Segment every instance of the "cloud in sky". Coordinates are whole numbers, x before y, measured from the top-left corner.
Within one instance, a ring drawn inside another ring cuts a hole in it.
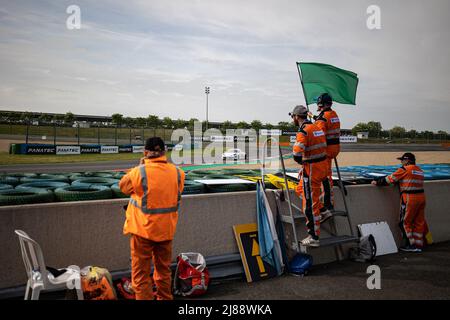
[[[205,118],[205,85],[211,86],[209,121],[250,121],[256,119],[273,123],[289,120],[287,114],[293,106],[304,102],[295,65],[295,61],[312,61],[332,64],[358,73],[360,80],[356,106],[336,105],[345,127],[351,127],[358,122],[380,121],[385,129],[399,124],[409,129],[450,130],[450,65],[449,61],[450,5],[448,1],[291,1],[184,1],[180,0],[160,1],[131,0],[127,1],[19,1],[2,2],[0,12],[0,108],[5,109],[107,115],[118,112],[128,116],[145,116],[152,114],[177,118]],[[382,30],[368,30],[366,26],[366,9],[372,3],[381,7]],[[81,30],[66,30],[67,6],[75,4],[81,8]]]

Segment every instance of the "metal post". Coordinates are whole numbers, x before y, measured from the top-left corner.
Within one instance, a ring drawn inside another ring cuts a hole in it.
[[[29,138],[29,124],[27,121],[26,132],[26,138],[25,143],[28,144]]]
[[[115,145],[117,145],[117,133],[118,135],[117,131],[118,127],[117,129],[117,124],[115,127]]]
[[[145,144],[144,140],[145,142],[144,134],[145,136],[145,131],[143,126],[142,129],[142,133],[141,138],[143,146]]]
[[[78,122],[77,127],[77,133],[78,141],[78,145],[80,145],[80,126]]]
[[[271,141],[275,140],[278,144],[280,159],[282,167],[282,171],[284,179],[286,190],[286,198],[288,202],[289,213],[291,218],[292,224],[294,241],[294,245],[292,249],[299,253],[300,251],[297,235],[296,228],[294,221],[294,216],[292,208],[292,204],[290,196],[290,193],[287,180],[285,168],[283,156],[281,151],[281,147],[278,141],[273,137],[269,137],[264,143],[263,148],[263,163],[261,172],[262,182],[264,186],[264,178],[265,172],[264,174],[265,164],[265,159],[267,143],[269,140]]]
[[[345,208],[346,214],[347,212],[347,219],[349,224],[351,235],[354,236],[354,233],[352,225],[350,216],[346,199],[347,191],[344,185],[343,185],[337,160],[335,157],[334,160],[338,176],[339,182],[339,187],[341,188],[342,196]]]
[[[56,147],[56,122],[54,125],[54,144]]]
[[[98,124],[97,136],[98,144],[99,146],[100,144],[100,125]]]
[[[131,133],[132,131],[130,126],[129,131],[129,142],[131,145],[132,142]]]

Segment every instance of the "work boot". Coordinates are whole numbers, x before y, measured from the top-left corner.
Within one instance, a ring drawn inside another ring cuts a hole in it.
[[[414,245],[405,245],[407,246],[403,246],[398,249],[405,252],[422,252],[422,249],[418,248]]]
[[[326,208],[325,207],[320,210],[321,216],[321,218],[319,222],[322,224],[323,223],[333,216],[332,212],[333,210],[334,209]]]
[[[310,234],[309,236],[301,241],[301,245],[303,246],[318,247],[320,246],[320,242],[319,239],[314,239]]]

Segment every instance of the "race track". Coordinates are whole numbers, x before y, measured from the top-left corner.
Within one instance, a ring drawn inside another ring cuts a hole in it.
[[[139,163],[135,160],[122,160],[118,161],[90,162],[69,163],[43,164],[0,165],[0,173],[30,172],[41,173],[74,172],[93,171],[116,170],[125,170],[134,167]],[[450,149],[446,148],[439,144],[341,144],[341,151],[354,153],[363,152],[399,152],[399,154],[406,152],[435,152],[450,151]],[[291,152],[289,148],[286,148],[281,150],[283,154],[287,154]],[[450,160],[450,152],[449,154],[449,162]]]

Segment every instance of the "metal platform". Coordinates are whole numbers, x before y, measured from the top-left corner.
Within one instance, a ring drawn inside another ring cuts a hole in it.
[[[347,243],[358,242],[359,238],[355,236],[345,235],[339,235],[341,236],[337,236],[325,238],[321,238],[320,241],[320,246],[318,247],[307,246],[303,246],[312,249],[317,249],[323,247],[337,246],[340,245]],[[302,246],[300,242],[299,241],[299,245]]]
[[[345,211],[340,210],[336,210],[331,212],[332,213],[332,217],[340,216],[345,217],[347,216],[347,212]],[[293,213],[293,217],[295,220],[300,219],[306,219],[306,217],[297,210]],[[284,222],[291,223],[292,221],[290,216],[286,215],[281,215],[281,220]]]

